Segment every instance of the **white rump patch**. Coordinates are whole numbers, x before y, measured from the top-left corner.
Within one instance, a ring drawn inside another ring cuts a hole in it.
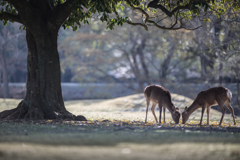
[[[227,90],[227,96],[230,100],[232,97],[232,92],[229,90]]]

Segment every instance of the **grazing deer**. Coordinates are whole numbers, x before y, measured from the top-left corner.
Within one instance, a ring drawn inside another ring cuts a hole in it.
[[[144,95],[146,99],[147,107],[146,112],[146,116],[145,123],[147,123],[147,115],[150,102],[150,101],[152,102],[152,106],[151,110],[154,116],[157,123],[158,123],[157,118],[155,114],[155,108],[158,103],[158,106],[160,111],[159,120],[159,124],[161,124],[161,117],[162,109],[163,107],[164,122],[165,124],[165,109],[167,108],[171,114],[174,121],[177,125],[179,123],[180,113],[178,108],[175,108],[174,104],[172,103],[171,96],[170,92],[166,89],[161,86],[157,85],[150,85],[146,87],[144,91]]]
[[[236,124],[234,115],[234,111],[231,105],[230,106],[230,101],[232,97],[232,94],[230,90],[226,88],[222,87],[214,87],[216,88],[211,88],[205,91],[201,91],[197,96],[196,98],[190,106],[189,108],[185,107],[185,109],[182,114],[182,122],[184,125],[189,118],[192,113],[197,109],[201,107],[202,107],[202,111],[201,116],[200,125],[202,124],[202,120],[205,109],[206,107],[207,109],[207,125],[209,125],[209,115],[211,106],[217,105],[221,108],[222,112],[222,116],[220,121],[219,126],[221,125],[224,115],[226,111],[224,105],[229,109],[232,115],[234,123],[235,126]]]

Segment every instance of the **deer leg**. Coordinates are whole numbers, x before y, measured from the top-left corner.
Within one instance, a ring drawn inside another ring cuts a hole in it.
[[[209,107],[211,106],[207,107],[207,125],[209,125],[209,119],[210,111],[211,107]]]
[[[156,121],[156,123],[158,123],[157,118],[155,114],[155,110],[156,104],[153,104],[151,109],[152,113],[153,114]]]
[[[204,112],[206,107],[205,103],[202,107],[202,111],[201,115],[200,124],[198,125],[202,125],[202,121]]]
[[[150,99],[148,98],[146,98],[147,107],[146,110],[146,114],[145,123],[147,123],[147,118],[148,110],[150,102]]]
[[[165,113],[166,109],[167,108],[163,107],[163,113],[164,123],[166,123],[165,120]]]
[[[233,119],[234,125],[236,125],[235,116],[234,115],[234,111],[230,103],[227,101],[226,103],[225,101],[225,106],[229,109],[232,115]]]
[[[162,104],[161,106],[159,102],[159,113],[160,111],[159,120],[159,124],[161,124],[161,120],[162,108]]]
[[[222,111],[222,115],[219,125],[220,126],[222,122],[223,118],[225,114],[226,110],[223,104],[219,104],[218,102],[218,104]]]

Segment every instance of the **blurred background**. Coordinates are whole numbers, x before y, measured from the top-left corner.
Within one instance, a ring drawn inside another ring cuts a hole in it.
[[[139,93],[143,93],[144,88],[150,84],[158,84],[163,86],[171,92],[183,95],[194,99],[200,91],[216,86],[223,86],[228,88],[233,92],[232,104],[235,109],[240,107],[239,99],[240,53],[240,28],[238,22],[230,22],[222,20],[216,17],[211,17],[208,22],[197,19],[191,22],[198,26],[202,24],[202,27],[193,31],[185,30],[170,31],[149,27],[149,32],[140,26],[132,26],[125,24],[121,27],[117,27],[112,31],[106,29],[106,25],[92,19],[89,25],[84,25],[78,30],[73,32],[71,28],[67,29],[60,29],[58,39],[58,48],[61,62],[62,82],[62,90],[64,100],[88,99],[106,99],[124,96]],[[25,86],[27,74],[27,45],[25,37],[25,32],[20,24],[16,23],[8,23],[5,27],[0,21],[0,98],[13,98],[20,99],[24,98],[26,88]],[[135,18],[140,18],[137,14]]]

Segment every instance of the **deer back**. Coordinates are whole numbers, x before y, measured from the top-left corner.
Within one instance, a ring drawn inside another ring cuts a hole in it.
[[[171,98],[171,95],[169,91],[163,87],[158,85],[150,85],[145,88],[144,93],[145,97],[150,99],[152,101],[156,103],[160,103],[159,102],[163,104],[168,105],[169,108],[171,105],[171,109],[173,105]]]
[[[199,105],[201,105],[208,104],[209,106],[217,104],[217,102],[221,102],[223,103],[227,100],[229,100],[230,102],[231,96],[231,91],[226,88],[222,87],[213,87],[215,88],[211,88],[205,91],[201,91],[197,96],[195,100]]]

